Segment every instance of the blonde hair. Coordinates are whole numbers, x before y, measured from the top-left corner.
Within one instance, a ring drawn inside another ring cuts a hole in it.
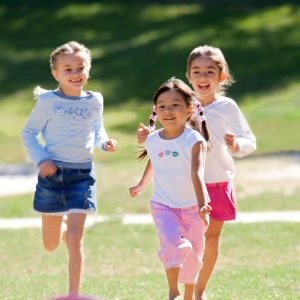
[[[56,67],[57,57],[61,54],[72,54],[83,53],[86,59],[88,69],[90,69],[91,65],[91,53],[89,49],[85,46],[75,41],[70,41],[58,47],[51,53],[50,58],[50,68],[53,69]],[[33,91],[33,95],[35,100],[37,100],[40,95],[48,91],[48,90],[45,89],[39,86],[36,86]]]
[[[90,69],[91,65],[91,53],[89,49],[86,46],[75,41],[70,41],[58,47],[51,53],[50,58],[50,68],[52,69],[56,67],[57,59],[57,57],[61,54],[76,54],[80,52],[84,54],[86,58],[88,69]]]
[[[212,46],[207,45],[201,46],[200,46],[193,49],[190,54],[187,60],[187,70],[186,75],[188,79],[190,76],[191,65],[194,60],[199,57],[207,57],[213,60],[217,65],[219,69],[220,73],[223,72],[226,74],[226,79],[220,82],[218,89],[218,93],[223,94],[221,95],[225,94],[225,92],[226,88],[233,84],[235,82],[231,74],[230,73],[228,65],[222,52],[220,49]]]

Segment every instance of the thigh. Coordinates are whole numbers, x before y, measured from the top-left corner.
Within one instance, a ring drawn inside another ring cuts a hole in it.
[[[232,182],[223,182],[215,184],[216,186],[207,185],[207,189],[211,202],[208,204],[213,208],[210,214],[211,218],[212,218],[218,221],[223,221],[234,220],[236,217],[236,208],[234,188]]]
[[[61,226],[63,218],[62,216],[58,216],[48,215],[42,214],[42,230],[43,240],[46,241],[55,240],[58,242],[59,242],[61,235]]]
[[[188,239],[192,244],[196,251],[196,252],[201,251],[202,251],[204,244],[204,235],[207,229],[207,226],[201,218],[199,212],[199,206],[197,205],[180,211],[182,211],[181,217],[184,223],[183,229],[184,227],[183,237]]]
[[[151,204],[151,211],[153,218],[154,222],[156,226],[161,243],[165,241],[172,241],[176,244],[181,238],[182,234],[182,229],[181,222],[177,214],[175,209],[169,207],[152,201]]]
[[[67,211],[79,211],[96,212],[96,180],[95,173],[94,169],[66,169],[64,174],[65,178],[65,192],[67,203]]]

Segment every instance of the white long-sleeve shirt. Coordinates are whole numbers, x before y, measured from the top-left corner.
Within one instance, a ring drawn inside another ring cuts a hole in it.
[[[71,97],[65,96],[56,91],[47,91],[40,95],[28,119],[22,132],[23,141],[29,155],[33,162],[37,165],[42,161],[48,159],[61,162],[67,165],[76,165],[83,168],[92,166],[93,155],[92,155],[94,147],[102,148],[102,144],[108,139],[103,123],[103,98],[100,93],[88,92],[86,96],[80,97]],[[42,133],[44,145],[39,142],[39,134]]]
[[[241,157],[245,156],[256,150],[256,140],[249,127],[242,113],[238,107],[235,101],[229,98],[223,96],[210,104],[204,107],[204,114],[206,117],[208,130],[212,147],[211,149],[207,151],[204,177],[205,183],[213,183],[233,180],[234,176],[234,162],[232,156]],[[236,153],[230,153],[225,143],[224,138],[225,134],[229,131],[236,135],[236,140],[240,147],[240,151]]]

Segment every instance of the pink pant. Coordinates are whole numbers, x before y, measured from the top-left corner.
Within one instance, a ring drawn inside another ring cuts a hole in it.
[[[153,219],[157,229],[160,242],[160,250],[158,251],[158,255],[163,264],[165,269],[174,268],[180,268],[179,281],[186,284],[194,284],[198,274],[202,266],[202,260],[204,249],[204,234],[207,227],[204,222],[200,219],[198,205],[186,208],[171,208],[153,201],[151,203],[151,208]]]

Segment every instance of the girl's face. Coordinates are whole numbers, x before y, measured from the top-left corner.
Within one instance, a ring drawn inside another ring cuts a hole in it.
[[[220,75],[220,71],[216,62],[214,62],[210,57],[200,56],[192,61],[188,75],[188,79],[194,90],[200,98],[204,99],[205,102],[215,99],[215,94],[220,83],[223,79],[223,72],[221,77]]]
[[[165,130],[172,130],[175,134],[178,130],[179,135],[184,128],[188,119],[192,113],[192,107],[187,105],[183,97],[179,92],[170,90],[159,95],[156,102],[156,107],[157,117],[159,121]]]
[[[87,62],[87,58],[83,55],[85,54],[79,52],[75,54],[62,54],[58,55],[56,63],[55,68],[52,69],[52,73],[54,77],[59,83],[61,91],[66,95],[71,96],[80,96],[83,88],[87,81],[89,74],[89,67]]]

